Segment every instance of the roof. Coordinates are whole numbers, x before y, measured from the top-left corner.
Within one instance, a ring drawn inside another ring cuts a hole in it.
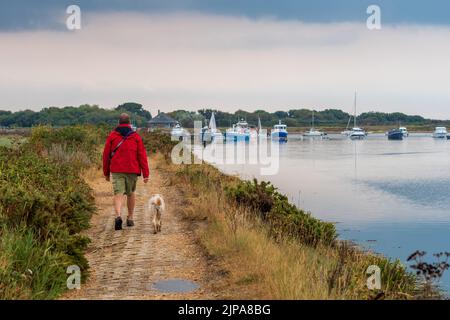
[[[164,113],[160,113],[149,121],[147,122],[150,124],[176,124],[179,122]]]

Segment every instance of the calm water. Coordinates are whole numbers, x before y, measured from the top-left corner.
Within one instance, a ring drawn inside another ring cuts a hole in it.
[[[280,169],[277,175],[261,177],[258,166],[246,164],[217,166],[226,173],[238,174],[244,178],[256,178],[270,181],[290,198],[292,202],[309,211],[315,216],[324,220],[335,222],[341,238],[354,241],[365,247],[405,262],[409,254],[419,249],[427,252],[428,260],[433,260],[432,253],[443,251],[450,251],[450,141],[432,139],[430,135],[412,135],[403,141],[388,141],[384,135],[373,135],[362,141],[354,141],[343,139],[340,135],[332,136],[330,140],[302,140],[300,135],[291,135],[288,143],[280,145]],[[446,291],[450,293],[450,270],[440,284]]]

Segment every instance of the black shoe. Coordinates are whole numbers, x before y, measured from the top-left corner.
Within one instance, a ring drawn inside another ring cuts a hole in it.
[[[134,221],[132,220],[127,218],[127,227],[133,227],[134,225]]]
[[[117,217],[115,220],[115,230],[122,230],[122,219],[121,217]]]

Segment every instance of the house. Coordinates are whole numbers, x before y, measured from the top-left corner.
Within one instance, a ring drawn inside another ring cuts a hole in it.
[[[161,112],[158,109],[158,115],[150,120],[149,122],[148,120],[148,127],[149,131],[151,131],[157,129],[170,129],[174,127],[174,126],[178,124],[178,121],[177,121],[166,114]]]

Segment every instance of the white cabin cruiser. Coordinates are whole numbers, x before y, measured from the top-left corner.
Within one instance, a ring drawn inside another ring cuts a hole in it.
[[[229,141],[249,141],[250,139],[250,131],[248,123],[243,119],[241,119],[238,123],[234,124],[232,128],[227,129],[226,134],[226,140]]]
[[[187,134],[186,130],[178,123],[172,128],[171,133],[171,135],[173,139],[180,140]]]
[[[446,127],[436,127],[434,132],[433,134],[433,138],[442,139],[446,139],[447,137],[447,131]]]
[[[409,136],[409,132],[408,132],[406,127],[401,127],[400,126],[399,131],[401,131],[403,135],[403,137],[407,137]]]

